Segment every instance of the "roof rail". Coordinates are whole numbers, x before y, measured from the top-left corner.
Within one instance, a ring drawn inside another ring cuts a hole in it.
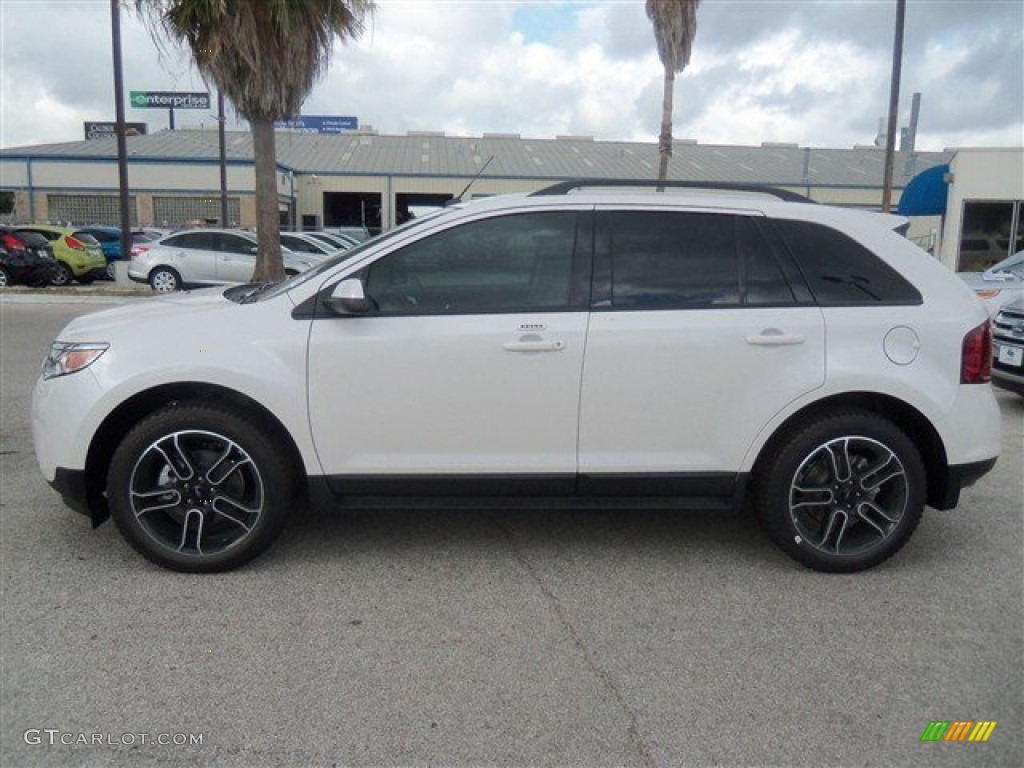
[[[647,179],[638,180],[622,179],[575,179],[557,183],[530,193],[530,196],[548,196],[563,195],[578,189],[598,187],[642,187],[665,188],[683,188],[699,190],[709,190],[751,192],[769,195],[786,202],[815,203],[810,198],[791,191],[767,185],[720,182],[697,182],[668,180],[662,181]]]

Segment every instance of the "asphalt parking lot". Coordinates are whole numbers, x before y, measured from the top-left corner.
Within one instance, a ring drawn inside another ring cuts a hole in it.
[[[2,560],[2,671],[0,761],[4,766],[350,765],[807,766],[1018,766],[1024,763],[1024,457],[1024,398],[1000,392],[1005,447],[995,470],[963,495],[958,511],[929,513],[904,551],[869,573],[836,576],[809,572],[782,555],[744,515],[612,510],[466,509],[310,512],[293,517],[282,538],[266,555],[239,571],[215,576],[181,575],[150,566],[124,544],[111,524],[92,532],[86,519],[65,508],[39,475],[31,448],[29,393],[48,342],[69,317],[102,308],[99,304],[0,301],[3,395],[0,410],[0,556]],[[996,721],[986,743],[923,743],[922,732],[933,721]]]

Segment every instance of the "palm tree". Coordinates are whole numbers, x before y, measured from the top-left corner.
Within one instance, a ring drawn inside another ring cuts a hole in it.
[[[674,82],[676,73],[681,73],[689,63],[692,45],[697,29],[696,13],[700,0],[646,0],[646,12],[653,25],[659,56],[664,68],[664,83],[661,128],[659,136],[659,147],[660,159],[658,181],[665,181],[667,177],[668,163],[672,153],[672,122]]]
[[[281,281],[285,275],[281,256],[274,134],[274,122],[297,114],[315,80],[327,70],[335,36],[343,41],[358,37],[364,29],[364,20],[376,9],[373,0],[134,0],[136,9],[144,16],[158,46],[164,33],[175,43],[186,44],[203,79],[217,87],[232,103],[239,114],[249,121],[253,138],[258,235],[258,249],[253,281]]]

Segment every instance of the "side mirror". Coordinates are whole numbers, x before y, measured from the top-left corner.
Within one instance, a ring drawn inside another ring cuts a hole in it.
[[[328,307],[337,314],[345,315],[365,314],[371,310],[371,301],[366,298],[362,280],[355,278],[350,278],[342,281],[335,286],[326,300]]]

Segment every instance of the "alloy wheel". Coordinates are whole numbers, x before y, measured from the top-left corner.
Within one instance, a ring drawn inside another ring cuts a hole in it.
[[[910,486],[906,470],[897,455],[883,443],[862,436],[844,436],[829,441],[811,451],[797,469],[789,488],[789,509],[792,523],[806,544],[827,555],[851,555],[860,554],[878,547],[893,534],[906,510],[910,493]]]
[[[139,525],[151,539],[163,548],[177,554],[201,556],[214,555],[239,545],[250,536],[264,512],[265,500],[264,482],[257,465],[244,449],[227,437],[209,431],[189,430],[175,432],[157,440],[142,452],[130,475],[129,500],[131,511]]]

